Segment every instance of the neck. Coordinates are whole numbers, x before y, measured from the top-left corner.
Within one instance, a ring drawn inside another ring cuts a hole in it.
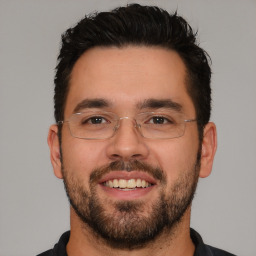
[[[93,256],[116,256],[114,255],[123,256],[146,256],[150,255],[161,256],[167,255],[184,256],[193,256],[195,248],[193,243],[190,237],[190,214],[191,210],[190,208],[186,211],[184,215],[178,224],[171,230],[169,230],[160,235],[153,241],[143,248],[130,250],[118,249],[113,248],[108,245],[103,238],[96,236],[91,230],[91,229],[83,224],[72,208],[71,209],[71,228],[70,237],[69,241],[67,245],[67,252],[69,256],[84,256],[88,255]]]

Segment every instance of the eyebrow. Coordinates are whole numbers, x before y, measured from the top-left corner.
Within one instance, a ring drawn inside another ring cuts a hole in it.
[[[89,108],[102,108],[111,106],[112,104],[104,99],[98,98],[94,98],[96,99],[85,99],[78,103],[74,109],[73,113],[77,113],[84,109]]]
[[[148,108],[152,109],[165,108],[174,110],[178,112],[181,112],[182,110],[182,105],[170,99],[156,99],[150,98],[152,99],[147,99],[142,102],[138,103],[137,106],[138,109],[143,109]]]
[[[170,109],[174,110],[178,112],[182,112],[182,105],[170,99],[156,99],[150,98],[152,99],[147,99],[143,101],[136,104],[136,107],[141,110],[148,108],[151,109],[156,109],[163,108]],[[104,108],[109,107],[113,105],[112,103],[104,99],[100,98],[96,98],[94,99],[85,99],[78,103],[74,109],[73,113],[77,113],[80,112],[84,109],[89,108]]]

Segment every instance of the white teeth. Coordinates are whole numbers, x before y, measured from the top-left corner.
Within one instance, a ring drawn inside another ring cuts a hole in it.
[[[117,179],[114,179],[113,182],[113,187],[119,187],[119,183]]]
[[[127,187],[127,183],[126,180],[122,179],[120,179],[119,182],[119,187],[122,188],[126,188]]]
[[[127,188],[135,188],[137,184],[136,185],[135,179],[131,179],[127,181]]]
[[[115,188],[128,189],[135,189],[136,187],[139,188],[145,188],[151,186],[151,184],[144,180],[138,179],[137,180],[133,179],[126,180],[124,179],[113,179],[115,180],[111,180],[104,182],[104,185],[107,187]]]
[[[137,179],[137,187],[141,187],[141,179]]]

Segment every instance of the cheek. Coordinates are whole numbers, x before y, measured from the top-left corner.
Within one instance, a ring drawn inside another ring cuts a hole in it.
[[[189,140],[184,137],[179,138],[166,141],[159,142],[158,141],[159,145],[151,145],[151,150],[153,158],[156,159],[156,163],[163,169],[167,176],[167,182],[172,183],[177,180],[180,175],[184,174],[184,172],[188,172],[194,170],[194,166],[196,162],[198,149],[198,140],[196,136],[195,139],[192,138]]]
[[[100,163],[100,159],[103,159],[103,145],[94,141],[93,142],[85,140],[74,138],[69,136],[65,137],[63,133],[62,148],[63,165],[66,171],[78,176],[83,177],[82,180],[88,180],[89,176],[93,169],[103,164]]]

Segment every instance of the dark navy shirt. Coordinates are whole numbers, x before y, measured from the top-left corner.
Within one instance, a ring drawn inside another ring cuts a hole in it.
[[[213,247],[205,244],[204,243],[201,237],[195,230],[191,229],[190,234],[191,234],[191,238],[193,242],[195,245],[195,251],[194,256],[235,256],[235,255],[219,249]],[[70,234],[69,230],[62,235],[57,244],[55,244],[54,248],[47,251],[36,256],[68,256],[66,250],[66,246],[68,242]]]

